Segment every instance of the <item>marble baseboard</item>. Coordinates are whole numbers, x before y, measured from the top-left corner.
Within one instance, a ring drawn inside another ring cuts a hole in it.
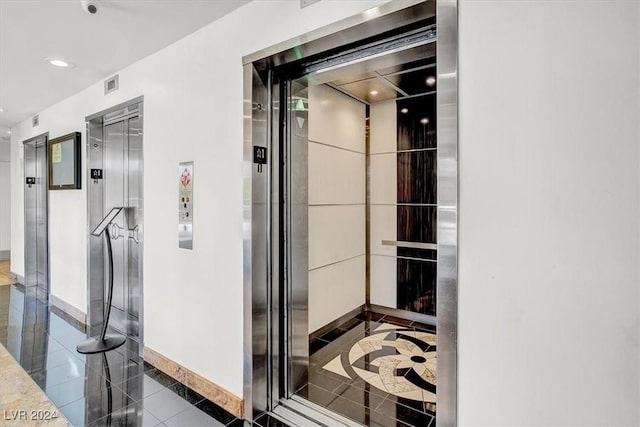
[[[50,304],[68,315],[85,326],[87,325],[87,314],[74,306],[70,304],[58,297],[50,293]]]
[[[220,406],[238,418],[243,418],[244,414],[243,400],[227,390],[208,380],[196,373],[148,347],[144,347],[144,352],[143,356],[145,361],[166,374],[200,394],[212,402]]]
[[[2,381],[0,381],[0,425],[7,426],[21,426],[25,425],[34,426],[65,427],[71,425],[61,412],[51,401],[4,347],[0,343],[0,372],[2,372]]]
[[[18,274],[13,272],[9,272],[8,274],[9,278],[13,279],[14,280],[19,283],[24,283],[24,277]]]

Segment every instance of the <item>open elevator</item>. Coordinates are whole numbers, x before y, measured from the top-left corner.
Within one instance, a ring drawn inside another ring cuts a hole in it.
[[[365,22],[278,53],[245,61],[245,87],[251,96],[250,139],[245,141],[245,158],[251,160],[251,201],[245,202],[252,236],[245,236],[245,277],[250,277],[252,375],[250,387],[254,416],[265,410],[274,417],[306,425],[374,425],[444,425],[454,417],[455,387],[454,378],[455,354],[451,304],[455,299],[454,277],[448,277],[455,262],[455,236],[443,234],[457,205],[441,203],[456,198],[451,186],[450,164],[456,162],[448,129],[442,144],[439,137],[441,113],[452,114],[443,108],[440,77],[445,74],[445,94],[451,90],[448,49],[445,35],[444,67],[439,63],[442,56],[435,2],[426,1],[385,13],[377,7]],[[440,402],[439,372],[444,373],[444,403],[436,415],[436,394]]]

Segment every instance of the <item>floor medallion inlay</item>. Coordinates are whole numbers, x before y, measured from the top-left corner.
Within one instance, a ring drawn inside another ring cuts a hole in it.
[[[437,382],[436,365],[436,338],[435,334],[383,323],[372,331],[370,335],[359,340],[352,346],[349,352],[335,358],[323,366],[324,369],[344,377],[352,379],[359,377],[372,386],[378,389],[403,398],[432,403],[436,403],[436,386]]]

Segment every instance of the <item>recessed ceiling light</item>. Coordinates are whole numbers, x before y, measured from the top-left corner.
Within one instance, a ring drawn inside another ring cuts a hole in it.
[[[378,92],[377,90],[372,90],[371,92],[370,90],[370,95],[375,96],[379,93]]]
[[[10,135],[11,135],[11,131],[9,130],[7,130],[6,133]]]
[[[54,66],[64,68],[71,67],[71,64],[65,61],[60,59],[50,58],[46,58],[45,60]]]
[[[408,108],[403,108],[399,111],[404,114],[408,113],[409,109],[408,111]]]
[[[2,108],[0,108],[0,113],[4,112],[4,109]]]
[[[420,121],[420,123],[425,124],[429,123],[429,119],[427,118],[422,118]]]
[[[426,82],[427,86],[434,86],[436,82],[436,78],[433,76],[429,76],[426,78]]]

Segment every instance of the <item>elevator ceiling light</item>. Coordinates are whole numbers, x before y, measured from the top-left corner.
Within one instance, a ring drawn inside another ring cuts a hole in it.
[[[420,123],[425,124],[429,123],[429,119],[427,118],[422,118],[420,121]]]
[[[426,79],[426,85],[431,87],[435,85],[436,81],[436,78],[433,76],[428,76]]]
[[[55,59],[47,58],[46,60],[52,65],[57,67],[66,68],[71,66],[72,65],[67,62],[59,59]]]
[[[378,95],[378,91],[376,90],[372,90],[371,92],[370,90],[370,95],[374,96]]]
[[[408,113],[409,109],[408,111],[408,108],[403,108],[399,111],[404,114]]]

